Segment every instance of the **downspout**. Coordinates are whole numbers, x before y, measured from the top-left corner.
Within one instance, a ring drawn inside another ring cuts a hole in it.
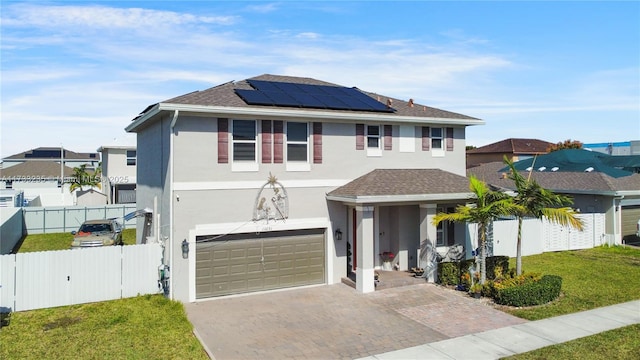
[[[169,237],[170,259],[170,271],[175,274],[173,266],[174,260],[173,218],[173,206],[174,192],[173,188],[174,184],[174,157],[173,153],[174,149],[173,143],[174,137],[174,128],[178,119],[179,111],[175,110],[170,124],[169,163],[169,191],[170,195],[169,208]],[[174,285],[175,275],[172,280],[170,278],[169,297],[172,301],[175,299],[174,294]]]
[[[613,198],[613,234],[614,238],[613,240],[615,245],[617,244],[618,236],[617,230],[618,216],[617,208],[616,204],[616,200],[620,200],[624,199],[625,195],[621,195],[621,196]],[[620,238],[620,243],[622,243],[622,241]]]

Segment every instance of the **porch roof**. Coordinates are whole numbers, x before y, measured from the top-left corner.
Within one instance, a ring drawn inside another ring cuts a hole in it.
[[[438,169],[376,169],[328,193],[327,200],[356,204],[415,202],[444,201],[451,200],[467,200],[475,197],[469,189],[469,178]]]

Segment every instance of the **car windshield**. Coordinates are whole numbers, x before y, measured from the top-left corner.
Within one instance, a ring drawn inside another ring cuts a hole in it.
[[[92,232],[90,233],[97,232],[108,232],[112,231],[111,226],[110,224],[83,224],[79,230],[81,232]]]

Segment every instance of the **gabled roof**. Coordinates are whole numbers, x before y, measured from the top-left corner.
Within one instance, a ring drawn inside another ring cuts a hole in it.
[[[604,173],[596,171],[591,172],[545,171],[541,172],[535,171],[518,171],[526,178],[531,177],[543,187],[558,193],[573,194],[588,194],[612,196],[627,196],[640,197],[640,174],[635,174],[619,178],[614,178]],[[508,179],[508,171],[505,171],[505,164],[501,162],[491,162],[474,167],[467,170],[467,176],[474,175],[479,179],[493,186],[506,189],[514,190],[515,186],[512,180]]]
[[[575,172],[597,172],[604,173],[611,177],[618,178],[628,176],[634,174],[633,168],[640,168],[640,156],[614,156],[602,153],[579,149],[563,149],[546,154],[516,162],[514,165],[516,169],[524,171],[531,167],[537,171],[543,171],[552,172],[556,171]],[[506,171],[506,168],[501,171]]]
[[[553,143],[548,142],[536,139],[509,138],[504,140],[490,144],[467,151],[468,154],[489,153],[500,153],[519,154],[526,155],[543,154],[548,152],[547,150]]]
[[[6,157],[2,160],[20,160],[24,161],[35,160],[59,160],[61,157],[61,147],[39,147],[24,152]],[[76,160],[99,161],[99,157],[98,153],[80,153],[69,150],[65,148],[64,151],[64,160]]]
[[[275,116],[308,117],[353,119],[373,119],[381,121],[430,122],[447,122],[459,125],[478,125],[485,124],[482,120],[465,115],[414,103],[412,99],[402,100],[374,93],[356,89],[371,98],[384,104],[389,103],[394,111],[390,113],[377,113],[353,110],[342,110],[279,106],[273,105],[249,105],[234,90],[255,90],[248,82],[254,80],[325,86],[342,86],[311,78],[264,74],[246,80],[229,82],[201,91],[196,91],[176,97],[148,106],[125,130],[130,131],[135,131],[139,125],[162,110],[170,111],[177,110],[182,111],[209,112],[215,114],[245,114],[271,117]]]
[[[38,181],[45,179],[55,180],[60,178],[61,172],[60,163],[40,161],[34,162],[26,162],[6,168],[0,169],[0,179],[7,180],[14,180],[18,181],[21,180],[28,181],[30,177],[31,180]],[[73,175],[73,169],[67,166],[64,166],[64,175],[65,177]]]
[[[341,187],[334,190],[327,194],[327,199],[337,201],[353,203],[368,203],[401,202],[439,200],[461,200],[474,198],[469,188],[469,180],[465,177],[438,169],[377,169],[358,178]]]

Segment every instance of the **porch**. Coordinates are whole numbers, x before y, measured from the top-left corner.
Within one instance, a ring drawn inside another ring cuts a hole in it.
[[[379,270],[375,272],[378,274],[378,279],[375,283],[375,291],[399,287],[407,286],[426,283],[426,278],[419,276],[415,276],[411,271],[391,271]],[[342,283],[356,289],[356,273],[352,272],[346,277],[342,278]]]

